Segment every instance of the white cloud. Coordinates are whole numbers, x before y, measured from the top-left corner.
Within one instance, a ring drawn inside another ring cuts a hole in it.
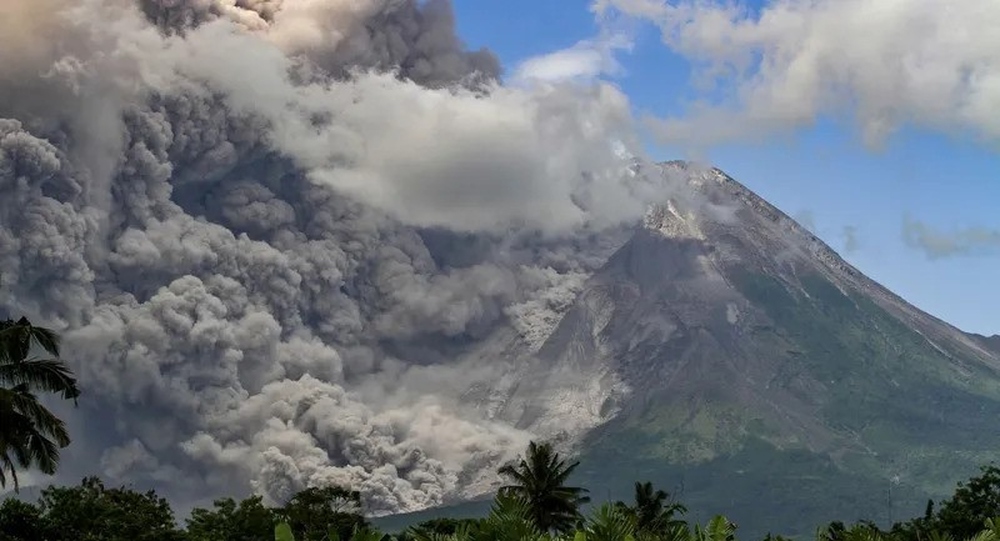
[[[581,78],[592,78],[601,74],[604,69],[604,58],[600,51],[582,43],[572,47],[554,52],[530,58],[521,64],[518,68],[515,76],[515,80],[541,80],[550,81]]]
[[[591,7],[600,17],[612,13],[649,20],[660,28],[665,45],[697,66],[696,78],[707,76],[719,84],[725,99],[695,103],[686,117],[655,119],[652,125],[665,142],[701,146],[733,140],[745,140],[808,126],[822,116],[853,116],[866,143],[875,148],[902,125],[908,123],[938,130],[968,132],[986,141],[1000,141],[1000,36],[1000,3],[990,0],[774,0],[755,13],[741,5],[703,0],[595,0]]]
[[[544,81],[551,82],[572,80],[579,81],[589,81],[605,75],[619,74],[621,68],[614,56],[618,50],[631,50],[632,42],[623,35],[614,35],[593,40],[583,40],[567,48],[529,58],[519,64],[515,71],[514,82],[522,84],[533,81]]]

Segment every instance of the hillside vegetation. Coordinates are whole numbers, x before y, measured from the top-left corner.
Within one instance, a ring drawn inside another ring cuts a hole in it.
[[[599,502],[585,511],[583,506],[590,502],[589,490],[566,484],[579,463],[566,461],[547,444],[532,443],[524,457],[503,467],[499,473],[509,482],[495,496],[488,512],[479,517],[436,517],[391,533],[378,530],[366,516],[360,494],[346,487],[305,488],[283,505],[267,506],[258,495],[239,501],[230,498],[218,499],[210,509],[197,508],[179,525],[169,503],[153,491],[142,492],[126,487],[108,487],[97,478],[86,478],[76,487],[45,487],[36,503],[9,497],[0,504],[0,541],[266,541],[471,541],[531,540],[536,541],[733,541],[744,538],[737,523],[719,514],[699,523],[688,519],[690,510],[666,491],[655,489],[651,483],[634,483],[632,501]],[[895,523],[888,529],[867,520],[848,525],[838,521],[818,524],[814,532],[796,538],[824,541],[1000,541],[1000,494],[1000,466],[984,466],[979,475],[958,486],[951,497],[936,506],[928,501],[923,516]],[[785,540],[783,524],[775,524],[766,535],[755,537],[767,541]],[[761,499],[769,497],[766,485],[760,489]]]

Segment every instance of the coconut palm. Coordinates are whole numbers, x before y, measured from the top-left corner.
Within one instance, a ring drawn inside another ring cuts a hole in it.
[[[511,484],[501,487],[500,493],[505,496],[517,497],[525,502],[530,508],[532,519],[541,531],[569,532],[580,519],[579,506],[590,501],[585,488],[566,486],[567,479],[580,463],[567,464],[553,448],[550,443],[539,443],[531,441],[527,450],[526,456],[515,462],[509,463],[500,468],[499,474],[509,480]]]
[[[651,482],[640,483],[636,481],[634,492],[634,502],[632,506],[622,502],[617,502],[617,506],[632,517],[635,523],[637,531],[644,532],[659,532],[669,530],[681,522],[674,516],[683,515],[687,510],[683,505],[672,499],[668,493],[662,490],[654,490]]]
[[[59,359],[59,338],[53,331],[32,325],[25,317],[17,321],[9,320],[0,321],[0,486],[6,487],[8,473],[16,491],[19,487],[16,469],[34,467],[47,474],[53,474],[58,466],[60,449],[71,443],[64,423],[41,404],[35,394],[39,392],[49,392],[61,394],[63,398],[76,400],[80,393],[76,381],[63,361]],[[32,351],[45,352],[43,357],[35,356]]]

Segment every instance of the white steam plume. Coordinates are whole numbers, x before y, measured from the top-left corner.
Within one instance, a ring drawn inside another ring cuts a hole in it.
[[[343,482],[361,490],[371,512],[414,510],[488,487],[496,463],[521,449],[531,434],[481,412],[461,398],[475,383],[494,380],[519,361],[506,352],[529,352],[620,238],[620,222],[639,217],[658,186],[624,174],[636,150],[625,98],[609,85],[546,84],[515,90],[498,84],[499,65],[488,51],[467,52],[456,37],[449,4],[411,0],[297,0],[245,2],[218,0],[10,0],[0,6],[0,304],[0,312],[26,315],[61,331],[85,392],[66,473],[73,480],[100,463],[104,475],[152,484],[176,498],[252,489],[277,502],[304,486]]]

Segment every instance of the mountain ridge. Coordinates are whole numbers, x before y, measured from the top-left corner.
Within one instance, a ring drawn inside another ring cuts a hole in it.
[[[695,471],[701,486],[686,485],[697,506],[737,516],[753,533],[762,534],[766,518],[804,532],[830,516],[817,509],[806,509],[786,491],[804,477],[834,487],[812,505],[830,505],[842,519],[857,520],[882,497],[844,504],[858,486],[880,494],[884,484],[904,479],[894,491],[901,507],[917,513],[929,497],[944,496],[958,480],[989,459],[1000,439],[988,432],[992,418],[1000,418],[1000,352],[990,348],[991,341],[966,333],[912,305],[863,273],[783,212],[717,168],[699,168],[682,161],[657,164],[657,175],[684,173],[695,195],[681,193],[651,210],[633,234],[585,284],[536,353],[532,367],[508,392],[497,412],[518,426],[547,438],[566,439],[587,463],[608,466],[585,466],[582,482],[625,498],[629,487],[621,482],[649,478],[670,487]],[[753,500],[761,486],[781,484],[782,507],[798,511],[786,513]],[[745,484],[735,494],[749,507],[733,509],[719,504],[726,492],[721,481],[735,475]],[[558,427],[586,427],[581,436]]]
[[[844,273],[848,277],[861,281],[865,286],[872,287],[880,294],[895,305],[901,304],[912,308],[920,313],[922,319],[938,325],[943,325],[967,336],[973,335],[954,326],[950,323],[915,306],[905,299],[880,283],[867,277],[863,272],[848,262],[835,250],[824,241],[801,225],[790,216],[720,169],[712,167],[710,172],[718,181],[734,188],[733,192],[747,204],[768,216],[776,223],[787,225],[789,230],[818,248],[814,254],[832,267]],[[690,164],[684,161],[672,160],[659,164],[668,167],[690,168]],[[1000,334],[989,337],[983,337],[986,341],[1000,345]],[[973,340],[963,341],[964,345],[975,347]]]

